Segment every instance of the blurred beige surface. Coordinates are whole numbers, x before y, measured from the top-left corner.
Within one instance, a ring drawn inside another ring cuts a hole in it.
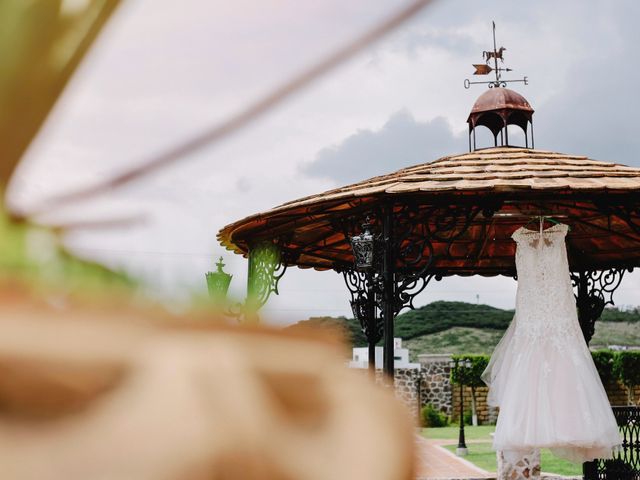
[[[342,347],[309,335],[293,335],[266,329],[230,327],[203,314],[173,320],[164,313],[127,307],[114,296],[104,305],[71,305],[66,301],[46,301],[57,294],[43,290],[37,281],[30,289],[39,292],[38,300],[0,284],[0,478],[14,480],[80,480],[237,479],[400,480],[413,478],[413,439],[410,418],[392,395],[371,384],[366,377],[346,369]],[[6,73],[0,80],[0,130],[6,140],[1,144],[0,191],[4,189],[15,167],[40,128],[68,80],[113,11],[119,0],[9,0],[0,2],[0,25],[6,27],[0,46]],[[18,242],[6,248],[22,248]]]
[[[48,480],[151,479],[410,479],[413,472],[413,439],[410,418],[390,394],[371,384],[364,375],[346,369],[341,345],[301,335],[287,335],[277,331],[224,326],[180,326],[174,321],[154,321],[139,313],[118,310],[82,308],[59,312],[14,298],[4,298],[0,310],[0,457],[3,478]]]

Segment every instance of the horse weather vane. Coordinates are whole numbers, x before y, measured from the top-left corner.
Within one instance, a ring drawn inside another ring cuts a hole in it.
[[[465,78],[464,86],[467,90],[473,84],[487,84],[489,88],[500,87],[506,87],[507,83],[521,82],[528,86],[528,79],[526,76],[521,79],[513,80],[502,80],[502,72],[511,72],[512,69],[500,66],[497,61],[500,60],[500,65],[504,65],[504,53],[507,49],[504,47],[497,48],[495,30],[495,22],[492,22],[493,28],[493,51],[483,51],[484,64],[473,64],[475,70],[473,75],[487,75],[494,71],[495,76],[495,80],[485,81],[471,81]]]

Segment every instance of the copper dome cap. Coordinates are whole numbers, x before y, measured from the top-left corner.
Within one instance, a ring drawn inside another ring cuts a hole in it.
[[[470,116],[475,113],[507,109],[512,110],[520,110],[533,113],[534,111],[530,104],[523,96],[516,92],[507,88],[491,88],[478,97],[471,110]]]

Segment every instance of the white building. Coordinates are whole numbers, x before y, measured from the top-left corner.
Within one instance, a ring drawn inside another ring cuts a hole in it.
[[[405,348],[402,348],[402,338],[394,338],[394,365],[396,369],[416,369],[420,368],[420,363],[409,363],[409,350]],[[349,368],[368,368],[368,350],[367,346],[362,348],[353,348],[352,361],[349,362]],[[382,369],[383,363],[383,347],[375,347],[375,359],[376,369]]]

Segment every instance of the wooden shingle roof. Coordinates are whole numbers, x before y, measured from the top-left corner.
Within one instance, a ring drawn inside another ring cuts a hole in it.
[[[400,203],[408,199],[421,205],[440,204],[452,205],[496,198],[502,202],[501,215],[491,220],[495,242],[511,242],[509,235],[523,220],[523,216],[537,211],[554,212],[567,220],[577,222],[571,235],[579,251],[602,248],[606,245],[581,243],[580,238],[595,234],[595,230],[615,228],[618,233],[613,245],[640,261],[640,242],[640,234],[611,214],[604,215],[594,205],[610,202],[627,204],[640,201],[640,169],[578,156],[524,148],[498,147],[447,157],[428,163],[405,168],[392,173],[289,202],[262,213],[253,215],[225,227],[217,235],[224,247],[246,255],[252,242],[261,239],[276,239],[285,248],[295,252],[295,264],[322,269],[348,264],[352,259],[349,245],[336,227],[336,219],[361,214],[382,201]],[[513,259],[505,260],[512,252],[504,251],[505,262],[494,262],[496,267],[476,272],[471,264],[465,273],[510,273],[513,269]],[[593,264],[611,262],[613,258],[594,259]],[[474,242],[474,228],[470,228],[468,242]],[[617,241],[625,235],[629,237],[627,243]],[[483,255],[490,255],[492,250],[485,247]],[[579,226],[586,222],[592,227]],[[489,256],[482,261],[491,263]],[[446,262],[440,266],[447,268]]]

